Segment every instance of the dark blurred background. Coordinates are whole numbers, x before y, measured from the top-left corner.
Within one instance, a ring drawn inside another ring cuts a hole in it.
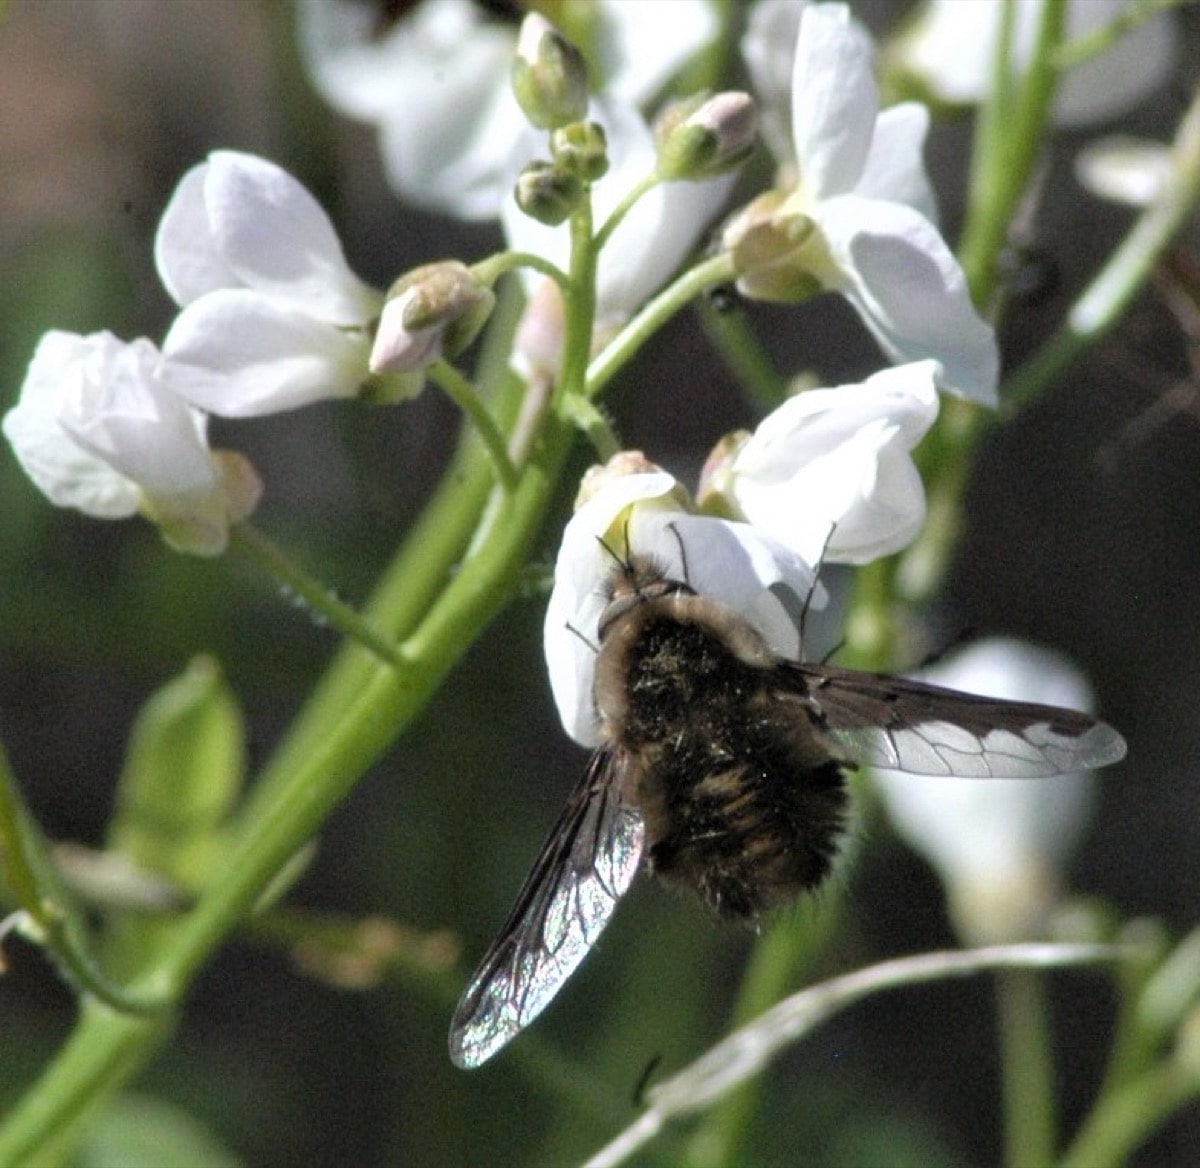
[[[586,757],[563,736],[550,702],[541,655],[541,599],[514,606],[472,651],[424,718],[360,784],[323,833],[315,862],[291,896],[300,905],[456,933],[466,955],[455,977],[400,979],[357,993],[302,975],[284,953],[246,942],[231,944],[200,977],[175,1039],[137,1087],[190,1113],[248,1165],[553,1164],[576,1161],[615,1132],[614,1119],[560,1106],[530,1064],[562,1055],[614,1089],[617,1117],[633,1118],[633,1088],[652,1057],[669,1073],[720,1035],[752,937],[714,924],[693,904],[645,882],[626,901],[602,944],[528,1040],[537,1049],[469,1075],[450,1067],[444,1038],[455,991],[500,922]],[[306,85],[295,55],[291,8],[278,0],[14,0],[0,24],[0,403],[14,401],[36,339],[49,327],[160,339],[174,309],[155,278],[150,240],[178,176],[218,146],[260,152],[285,166],[316,192],[338,226],[353,268],[380,287],[413,264],[454,254],[473,260],[501,245],[494,228],[458,225],[401,205],[383,184],[372,130],[335,117]],[[1129,737],[1129,761],[1103,774],[1097,814],[1073,868],[1072,888],[1186,932],[1200,920],[1200,391],[1153,427],[1142,424],[1169,387],[1190,372],[1187,339],[1151,290],[1115,334],[982,448],[967,497],[969,527],[931,628],[1019,634],[1069,654],[1093,680],[1101,711]],[[141,702],[199,652],[217,656],[246,710],[253,761],[263,760],[335,648],[335,640],[240,563],[173,556],[143,522],[103,523],[51,508],[4,450],[0,471],[0,733],[28,800],[53,839],[101,842],[128,727]],[[1000,1124],[990,986],[983,980],[930,986],[866,1003],[805,1041],[771,1078],[756,1164],[990,1164],[999,1158]],[[215,429],[215,442],[245,451],[267,482],[258,523],[351,601],[363,597],[432,486],[457,434],[456,412],[433,392],[398,410],[331,406]],[[691,478],[716,434],[754,420],[692,320],[684,318],[625,375],[610,400],[624,435],[682,476]],[[1062,133],[1053,145],[1030,290],[1014,304],[1002,343],[1009,368],[1045,339],[1132,218],[1075,186],[1070,157],[1092,134]],[[953,942],[937,880],[878,823],[860,850],[829,969]],[[0,1098],[13,1099],[70,1027],[72,1003],[34,949],[13,942],[11,971],[0,984]],[[846,308],[823,301],[802,311],[763,308],[751,316],[784,370],[816,368],[828,385],[869,374],[881,361]],[[1101,1074],[1114,1001],[1099,976],[1067,973],[1052,980],[1066,1125],[1079,1121]],[[929,151],[950,239],[957,230],[970,127],[937,125]],[[1108,130],[1169,136],[1197,76],[1195,54],[1174,82]],[[1172,1123],[1136,1160],[1145,1166],[1193,1163],[1200,1130],[1195,1114]],[[876,2],[864,14],[882,32],[905,7]],[[541,552],[551,560],[561,523],[550,522]]]

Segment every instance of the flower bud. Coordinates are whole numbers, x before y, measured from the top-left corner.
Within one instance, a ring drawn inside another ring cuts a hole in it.
[[[579,175],[557,163],[535,162],[528,165],[518,178],[514,193],[517,204],[526,215],[548,226],[558,226],[573,213],[583,194],[583,182]]]
[[[743,91],[727,91],[715,95],[701,94],[670,104],[658,118],[655,128],[659,176],[665,180],[707,180],[737,167],[748,157],[757,141],[757,110],[753,99]]]
[[[601,125],[591,122],[576,122],[555,130],[551,137],[551,150],[554,161],[586,182],[597,182],[607,172],[609,164],[605,131]]]
[[[586,65],[581,54],[557,29],[538,13],[529,13],[522,22],[512,74],[513,91],[522,110],[533,125],[542,129],[553,129],[579,120],[586,115],[588,97]]]
[[[381,315],[369,363],[374,374],[410,374],[423,369],[445,356],[452,357],[460,353],[472,342],[489,315],[494,304],[494,293],[459,261],[444,261],[420,267],[400,278],[391,289]]]

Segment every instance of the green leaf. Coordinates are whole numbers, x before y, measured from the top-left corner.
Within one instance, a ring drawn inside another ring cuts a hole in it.
[[[109,833],[109,845],[145,871],[164,876],[190,892],[199,891],[218,867],[225,847],[225,824],[241,792],[245,770],[243,726],[240,709],[214,660],[202,656],[149,699],[134,724],[117,793],[117,809]]]
[[[75,1161],[78,1168],[161,1168],[168,1164],[175,1168],[240,1168],[243,1161],[216,1138],[200,1121],[172,1103],[152,1097],[130,1093],[120,1096],[88,1125]]]

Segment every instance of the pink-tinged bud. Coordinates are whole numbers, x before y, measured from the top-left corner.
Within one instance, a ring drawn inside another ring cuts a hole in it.
[[[372,374],[409,374],[422,370],[443,357],[454,357],[463,351],[474,339],[491,313],[495,295],[464,265],[457,261],[443,261],[415,269],[398,280],[391,290],[381,315],[369,363]]]
[[[729,91],[711,95],[702,94],[676,102],[666,108],[655,123],[655,136],[658,154],[658,173],[662,179],[700,181],[715,177],[739,166],[751,153],[757,141],[758,114],[754,101],[748,94],[738,91]]]

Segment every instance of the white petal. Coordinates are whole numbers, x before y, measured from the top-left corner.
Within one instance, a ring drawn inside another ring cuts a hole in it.
[[[278,412],[326,399],[353,396],[367,374],[368,346],[365,336],[343,331],[246,290],[214,292],[181,311],[164,340],[163,351],[168,363],[164,374],[173,389],[192,403],[212,413],[238,418]]]
[[[759,105],[760,130],[768,147],[779,162],[784,164],[796,162],[791,123],[791,95],[795,50],[801,16],[806,6],[805,0],[759,0],[749,10],[746,30],[741,43],[741,48]]]
[[[1173,72],[1179,46],[1186,38],[1172,12],[1159,12],[1119,37],[1106,52],[1068,73],[1056,97],[1054,112],[1056,123],[1069,127],[1080,127],[1115,118],[1165,85]],[[1127,0],[1076,0],[1068,6],[1068,31],[1072,40],[1125,15],[1133,5]]]
[[[204,418],[161,384],[159,355],[149,343],[142,340],[107,355],[103,363],[91,363],[86,376],[75,383],[60,405],[60,419],[65,429],[81,445],[139,486],[145,496],[206,496],[216,491],[217,479],[207,447]]]
[[[1091,140],[1075,155],[1074,168],[1077,181],[1087,190],[1098,197],[1136,207],[1147,207],[1161,198],[1173,172],[1172,154],[1169,146],[1162,142],[1125,136],[1109,136]]]
[[[936,199],[924,165],[923,152],[929,124],[929,110],[919,102],[905,102],[888,108],[879,114],[863,173],[854,191],[856,195],[906,204],[933,223],[937,223]]]
[[[411,201],[466,218],[497,217],[507,188],[507,163],[511,145],[524,123],[508,84],[516,30],[486,18],[479,6],[466,0],[445,0],[417,6],[379,39],[374,39],[370,13],[359,4],[308,0],[300,7],[302,44],[310,70],[327,99],[345,114],[378,125],[383,164],[392,188]]]
[[[964,928],[980,939],[1003,937],[1036,923],[1025,919],[1045,907],[1041,900],[1053,892],[1053,872],[1065,862],[1085,825],[1094,790],[1091,773],[1061,776],[1045,781],[991,779],[983,782],[928,778],[880,770],[874,776],[897,831],[935,867],[951,894]],[[925,671],[921,679],[969,692],[1078,709],[1090,709],[1090,690],[1081,675],[1059,655],[1014,640],[992,639],[968,647]]]
[[[801,393],[770,414],[736,455],[730,477],[730,500],[744,518],[813,563],[823,553],[830,562],[863,563],[906,546],[919,531],[925,513],[922,481],[908,454],[937,417],[936,363],[924,362],[879,372],[863,384]]]
[[[963,271],[935,227],[925,218],[902,204],[846,196],[823,203],[815,215],[833,260],[845,282],[841,288],[893,362],[904,362],[932,358],[940,363],[944,372],[941,388],[994,406],[1000,361],[994,331],[978,314],[971,300]]]
[[[545,625],[545,650],[551,685],[564,727],[582,745],[596,745],[600,728],[594,705],[593,686],[598,622],[609,600],[609,582],[618,565],[614,559],[632,554],[651,558],[667,577],[684,581],[701,594],[722,601],[749,619],[776,652],[795,657],[799,650],[797,618],[814,583],[812,568],[799,556],[747,525],[684,513],[671,494],[676,480],[664,472],[629,475],[612,481],[580,508],[564,530]],[[813,600],[823,605],[824,592],[817,586]]]
[[[29,367],[18,403],[4,416],[3,431],[27,474],[52,503],[58,506],[71,507],[98,518],[121,518],[136,514],[141,494],[136,484],[78,444],[63,427],[59,418],[61,400],[83,377],[83,365],[94,348],[121,344],[108,332],[87,337],[53,330],[42,337]]]
[[[879,94],[873,66],[874,46],[867,30],[852,17],[846,4],[822,3],[808,6],[802,15],[796,49],[792,85],[792,126],[801,184],[808,199],[816,200],[851,191],[860,179],[867,158],[879,108]]]
[[[205,201],[205,183],[210,163],[206,162],[192,167],[178,183],[159,222],[154,245],[156,267],[166,290],[180,307],[186,304],[215,289],[237,286],[241,282],[219,251]]]
[[[659,94],[668,80],[695,55],[709,44],[719,29],[713,5],[706,0],[673,0],[670,4],[656,3],[648,4],[643,0],[599,0],[596,6],[596,36],[604,91],[618,102],[639,106]]]
[[[990,87],[992,61],[1003,8],[999,3],[964,3],[960,0],[927,0],[916,23],[895,43],[896,58],[906,70],[920,77],[932,95],[949,104],[969,104],[977,102]],[[1020,17],[1027,5],[1018,0],[1018,37],[1024,23]]]
[[[275,297],[315,317],[339,325],[363,325],[380,309],[383,298],[350,271],[332,222],[311,194],[285,170],[266,160],[244,153],[221,151],[211,154],[205,180],[205,204],[219,253],[245,286]]]

